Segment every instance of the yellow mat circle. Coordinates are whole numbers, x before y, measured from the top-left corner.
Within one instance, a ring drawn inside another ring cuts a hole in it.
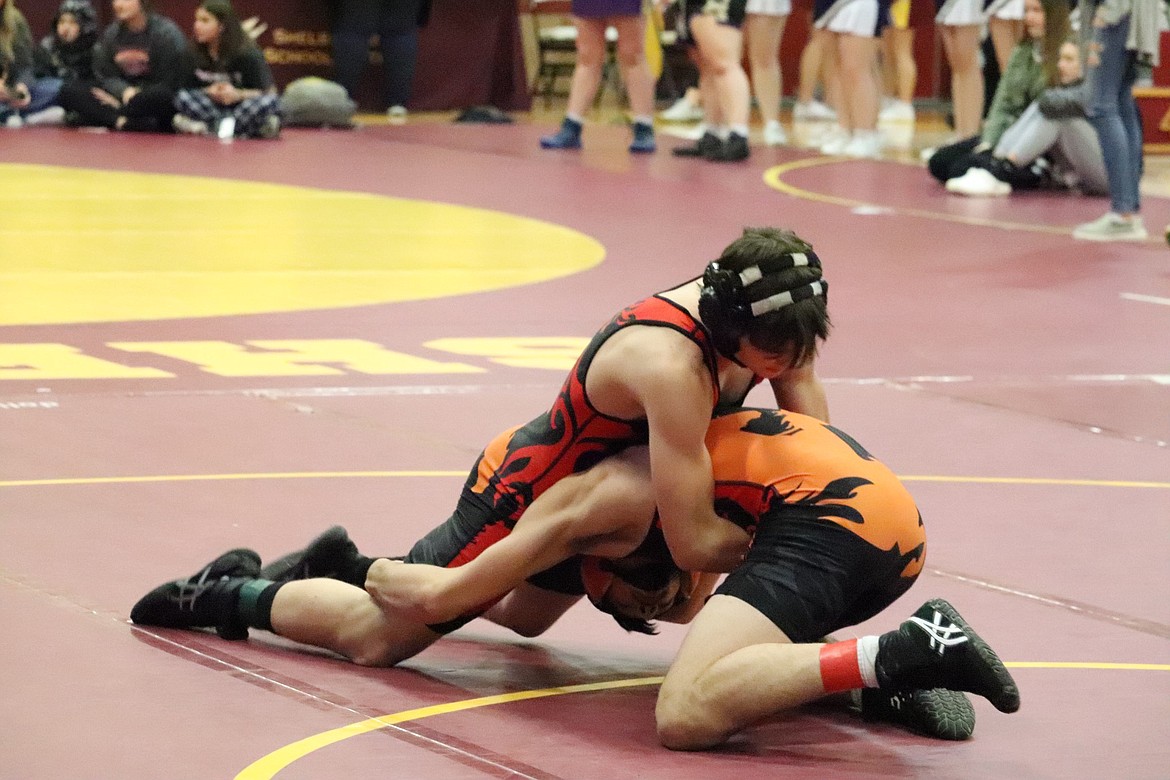
[[[20,196],[6,199],[0,230],[0,325],[171,319],[333,308],[440,297],[506,288],[568,275],[598,265],[606,254],[600,242],[568,228],[490,210],[367,194],[188,176],[101,171],[47,166],[0,164],[0,191]]]

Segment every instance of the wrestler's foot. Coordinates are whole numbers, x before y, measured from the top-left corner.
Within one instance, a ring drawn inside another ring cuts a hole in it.
[[[861,691],[861,715],[866,721],[892,723],[919,734],[943,740],[965,740],[971,738],[975,725],[975,711],[965,693],[943,689],[914,690],[901,692],[890,691],[874,688],[868,688]]]
[[[263,568],[260,573],[260,578],[280,583],[303,579],[318,578],[347,579],[343,575],[359,558],[358,548],[349,538],[345,529],[340,526],[333,526],[317,537],[304,549],[284,556]]]
[[[974,693],[986,697],[1000,712],[1011,713],[1019,709],[1020,699],[1017,685],[995,652],[967,623],[952,605],[941,599],[934,599],[925,604],[896,630],[880,636],[876,664],[877,679],[881,688],[890,691],[898,691],[940,688]]]
[[[157,587],[137,602],[131,611],[131,619],[135,624],[175,628],[214,627],[219,635],[225,639],[243,639],[247,637],[247,628],[234,613],[240,587],[260,573],[260,555],[249,549],[234,549],[218,557],[199,572],[185,579],[176,580]]]

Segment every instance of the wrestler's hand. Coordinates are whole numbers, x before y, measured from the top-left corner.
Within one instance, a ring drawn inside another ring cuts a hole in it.
[[[379,559],[369,570],[365,586],[367,591],[379,607],[428,624],[443,622],[458,616],[458,611],[452,614],[445,603],[444,593],[456,576],[452,570],[427,564],[411,564],[389,559]]]

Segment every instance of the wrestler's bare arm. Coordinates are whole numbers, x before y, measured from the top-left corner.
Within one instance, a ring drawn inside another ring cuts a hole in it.
[[[750,539],[746,532],[715,514],[713,501],[714,489],[711,460],[705,444],[705,437],[713,406],[711,379],[698,351],[690,344],[686,353],[678,349],[649,351],[630,371],[630,387],[638,394],[648,420],[651,476],[663,531],[669,549],[679,567],[689,571],[729,571],[741,560]]]
[[[588,471],[565,478],[544,492],[526,511],[510,534],[464,565],[450,569],[430,565],[380,561],[370,569],[365,588],[381,607],[396,610],[429,624],[441,623],[469,612],[510,592],[531,576],[579,553],[615,558],[629,554],[643,541],[654,515],[653,493],[648,478],[648,461],[644,448],[634,448],[604,461]]]
[[[829,412],[824,388],[815,370],[814,362],[810,360],[802,366],[791,369],[770,382],[779,408],[811,416],[829,423]]]
[[[694,585],[687,597],[656,617],[656,620],[680,624],[689,623],[701,609],[723,575],[719,573],[699,573],[694,575],[695,579]]]

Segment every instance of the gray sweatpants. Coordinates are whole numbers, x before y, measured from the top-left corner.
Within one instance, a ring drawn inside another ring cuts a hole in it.
[[[1058,170],[1070,171],[1075,174],[1079,188],[1087,194],[1101,195],[1109,192],[1105,164],[1096,132],[1085,118],[1047,119],[1040,111],[1037,103],[1033,102],[1003,134],[993,150],[994,156],[1008,159],[1021,166],[1026,166],[1042,154],[1052,153]]]

